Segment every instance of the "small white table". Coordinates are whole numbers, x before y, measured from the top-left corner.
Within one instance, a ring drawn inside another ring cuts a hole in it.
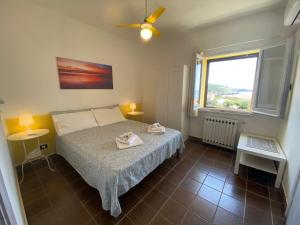
[[[144,112],[135,111],[133,112],[129,112],[126,114],[133,116],[137,116],[144,115]]]
[[[272,138],[242,133],[240,137],[238,145],[234,171],[235,174],[238,174],[239,170],[239,166],[240,164],[254,168],[277,175],[275,183],[275,187],[279,188],[281,183],[286,161],[286,158],[281,148],[276,139]],[[276,167],[274,161],[278,162],[278,170]]]
[[[24,178],[24,166],[26,163],[31,162],[38,159],[44,158],[47,162],[48,166],[51,171],[55,172],[55,171],[51,166],[48,159],[48,156],[43,154],[43,153],[40,149],[40,142],[39,138],[49,133],[49,129],[36,129],[34,130],[30,130],[13,134],[6,138],[10,141],[21,141],[23,146],[25,158],[23,162],[22,163],[22,176],[20,182],[21,183],[23,182]],[[29,152],[27,150],[25,143],[26,140],[31,140],[33,139],[37,139],[37,148]]]
[[[128,112],[127,115],[128,115],[127,118],[130,119],[138,121],[143,122],[143,118],[144,112],[139,111],[135,111],[133,112]]]

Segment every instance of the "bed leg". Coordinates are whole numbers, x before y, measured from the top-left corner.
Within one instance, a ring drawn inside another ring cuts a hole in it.
[[[178,160],[180,157],[180,149],[177,149],[176,152],[176,156]]]

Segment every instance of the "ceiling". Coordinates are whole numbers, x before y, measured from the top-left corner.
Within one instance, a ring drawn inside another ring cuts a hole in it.
[[[161,31],[163,35],[180,33],[213,23],[221,22],[229,18],[233,18],[248,14],[268,8],[275,7],[285,4],[286,0],[199,0],[149,0],[148,4],[150,12],[154,11],[157,7],[162,6],[167,8],[167,9],[155,26]],[[120,29],[116,28],[116,24],[129,23],[141,23],[145,15],[144,8],[145,4],[144,0],[28,0],[51,9],[97,27],[121,34],[135,34],[136,31],[128,29]]]

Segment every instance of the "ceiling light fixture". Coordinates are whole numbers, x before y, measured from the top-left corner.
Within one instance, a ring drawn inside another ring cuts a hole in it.
[[[151,31],[152,26],[150,24],[144,23],[146,24],[142,24],[140,34],[141,38],[145,40],[146,41],[150,40],[152,36],[152,29]]]
[[[143,23],[132,24],[118,25],[118,27],[123,28],[129,28],[140,29],[140,34],[141,38],[145,41],[149,41],[152,37],[153,35],[159,37],[160,35],[160,33],[153,25],[157,20],[163,13],[166,9],[164,7],[160,7],[155,11],[152,14],[148,15],[148,4],[147,0],[145,0],[145,17]]]

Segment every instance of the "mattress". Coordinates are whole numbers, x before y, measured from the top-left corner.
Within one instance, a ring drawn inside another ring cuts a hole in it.
[[[128,120],[109,125],[87,129],[57,137],[57,152],[67,160],[77,171],[89,185],[95,188],[99,191],[102,202],[102,206],[104,210],[110,210],[110,214],[116,218],[122,212],[118,197],[123,194],[136,185],[146,176],[166,159],[171,157],[178,149],[182,151],[184,144],[182,136],[180,132],[176,130],[167,128],[165,134],[150,134],[146,132],[149,124]],[[145,142],[142,145],[122,150],[118,150],[115,141],[116,137],[124,133],[131,131],[135,133]]]

